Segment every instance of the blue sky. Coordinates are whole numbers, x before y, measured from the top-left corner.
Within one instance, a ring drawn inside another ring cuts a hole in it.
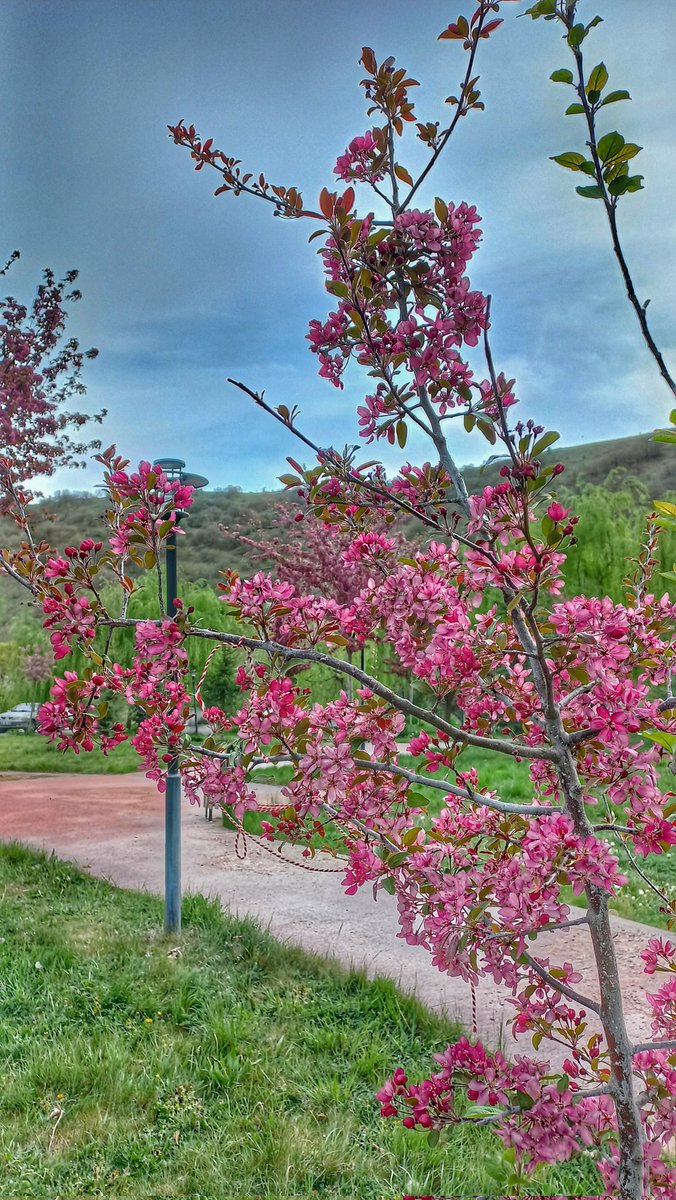
[[[166,124],[184,117],[223,149],[274,180],[300,186],[313,203],[349,139],[369,127],[358,82],[360,46],[372,45],[379,59],[391,53],[424,84],[417,98],[420,118],[436,120],[465,67],[461,49],[435,37],[471,1],[334,0],[4,0],[0,12],[2,130],[0,187],[4,250],[23,252],[6,288],[28,300],[42,267],[79,268],[83,295],[70,327],[84,345],[97,345],[101,356],[86,367],[87,408],[110,410],[102,436],[131,458],[178,453],[216,486],[273,487],[296,443],[225,383],[230,374],[265,392],[271,402],[299,403],[306,431],[323,445],[355,440],[353,414],[361,389],[357,371],[342,394],[320,380],[305,341],[308,321],[329,307],[306,223],[274,220],[268,206],[243,197],[212,196],[216,175],[192,172],[187,155],[166,136]],[[516,377],[523,413],[560,430],[567,444],[646,431],[665,421],[670,404],[623,296],[600,206],[575,196],[576,177],[548,162],[548,155],[582,146],[580,119],[562,117],[570,93],[548,82],[551,71],[569,63],[554,26],[515,17],[526,4],[505,6],[506,24],[489,42],[478,66],[487,111],[464,122],[423,197],[475,202],[484,219],[484,243],[472,265],[472,283],[493,294],[493,348],[498,368]],[[676,96],[670,82],[676,50],[674,0],[582,0],[581,16],[606,18],[586,43],[589,62],[606,61],[612,86],[629,88],[633,103],[608,107],[608,125],[646,148],[636,161],[647,190],[623,200],[619,220],[640,296],[651,297],[649,314],[658,342],[674,364],[674,156]],[[97,469],[57,474],[53,487],[82,488],[96,483]],[[461,462],[482,461],[486,444],[461,435],[455,450]],[[429,452],[414,442],[406,450],[421,458]]]

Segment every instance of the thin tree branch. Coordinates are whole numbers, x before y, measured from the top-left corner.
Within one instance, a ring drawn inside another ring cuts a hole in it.
[[[657,1050],[676,1050],[676,1040],[670,1040],[666,1041],[659,1041],[636,1044],[632,1048],[632,1053],[636,1054],[648,1051]]]
[[[669,371],[662,355],[653,338],[647,320],[646,313],[647,303],[641,303],[637,296],[630,271],[621,245],[617,223],[617,198],[610,196],[603,176],[603,169],[598,152],[594,114],[590,105],[586,90],[582,50],[577,46],[573,51],[577,69],[578,79],[576,90],[583,109],[589,136],[588,146],[594,166],[594,177],[597,185],[600,189],[611,235],[613,250],[621,272],[629,302],[635,313],[645,342],[658,367],[659,372],[672,393],[676,397],[676,383]],[[574,17],[574,12],[568,24],[564,19],[567,28],[571,27]]]
[[[429,787],[480,806],[483,805],[501,813],[531,816],[546,815],[562,811],[558,806],[533,806],[507,802],[476,792],[470,792],[447,781],[434,779],[418,774],[396,764],[380,762],[372,760],[355,760],[355,767],[358,771],[363,768],[371,771],[388,773],[405,779],[409,782],[417,785]]]
[[[187,630],[186,636],[206,639],[230,646],[263,652],[271,656],[276,655],[291,661],[306,661],[319,663],[337,672],[351,677],[397,709],[430,724],[448,737],[451,741],[483,748],[512,757],[558,762],[558,754],[554,749],[525,745],[505,739],[486,737],[472,734],[444,720],[435,713],[418,705],[385,686],[377,679],[349,662],[310,648],[291,647],[270,641],[231,634],[209,629],[195,627]],[[133,627],[142,619],[105,617],[100,622],[103,626],[116,628]]]
[[[589,924],[589,920],[587,916],[579,918],[532,928],[527,930],[514,931],[510,930],[503,931],[492,934],[487,937],[485,941],[497,940],[527,936],[531,934],[537,934],[553,932],[587,924]]]
[[[600,1016],[601,1010],[600,1004],[569,987],[553,976],[526,951],[523,957],[530,967],[548,986],[565,996],[573,1002],[591,1010]]]
[[[483,9],[476,25],[474,41],[469,56],[466,73],[461,86],[461,90],[456,110],[450,125],[423,171],[409,191],[400,206],[402,210],[408,207],[414,196],[432,169],[445,148],[459,121],[466,114],[463,103],[471,81],[474,63],[480,39],[480,35],[487,10]]]

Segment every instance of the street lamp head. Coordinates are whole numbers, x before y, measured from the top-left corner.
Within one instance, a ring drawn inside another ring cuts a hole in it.
[[[196,489],[204,488],[209,482],[207,478],[201,475],[189,472],[181,472],[181,482]]]
[[[169,479],[177,480],[196,489],[204,488],[209,482],[207,478],[203,476],[185,471],[186,462],[180,458],[167,457],[155,459],[154,465],[162,469]]]
[[[156,458],[153,465],[159,467],[171,478],[180,478],[186,465],[184,460],[172,457]]]

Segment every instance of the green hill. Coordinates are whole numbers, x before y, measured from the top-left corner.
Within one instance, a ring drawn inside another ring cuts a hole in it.
[[[197,493],[179,548],[180,571],[183,579],[215,583],[221,570],[228,568],[245,571],[250,567],[245,550],[233,536],[223,533],[222,527],[250,532],[255,529],[270,530],[277,505],[293,503],[293,499],[283,492],[245,493],[233,488]],[[661,497],[676,489],[676,456],[671,446],[653,442],[650,434],[551,450],[544,456],[549,462],[563,462],[566,469],[559,481],[561,491],[568,497],[580,495],[588,485],[603,485],[616,493],[625,487],[629,476],[636,498],[637,517],[649,507],[651,499]],[[58,548],[80,541],[95,532],[102,509],[101,497],[95,494],[60,492],[33,507],[33,533]],[[6,622],[13,617],[19,604],[18,589],[10,580],[0,578],[0,608]],[[468,467],[466,477],[470,491],[477,491],[496,479],[499,463],[485,468]],[[10,521],[0,521],[0,545],[16,542],[16,530]]]

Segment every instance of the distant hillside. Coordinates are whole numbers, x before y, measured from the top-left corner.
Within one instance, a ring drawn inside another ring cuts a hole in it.
[[[185,526],[186,535],[180,542],[180,570],[184,579],[216,582],[219,571],[226,568],[246,570],[248,565],[245,552],[236,539],[221,532],[221,526],[249,532],[253,529],[270,529],[277,504],[294,502],[285,492],[243,493],[235,488],[198,493]],[[587,484],[605,484],[616,488],[627,474],[641,481],[646,490],[647,502],[676,490],[676,456],[672,447],[650,441],[651,434],[551,450],[545,457],[550,462],[562,462],[566,469],[559,482],[568,495],[579,494]],[[64,492],[34,507],[34,533],[58,547],[78,542],[95,531],[102,508],[101,496]],[[465,470],[469,491],[478,491],[496,478],[498,466],[483,468],[471,467]],[[18,589],[8,580],[0,578],[0,601],[6,619],[16,610]],[[17,537],[12,523],[3,520],[0,524],[0,544],[11,544]]]
[[[640,479],[651,499],[660,497],[676,488],[676,454],[671,446],[651,441],[650,433],[631,437],[587,443],[583,445],[561,448],[557,445],[542,457],[546,463],[562,462],[566,469],[560,481],[571,494],[578,494],[586,484],[604,485],[612,472],[618,469]],[[498,468],[467,468],[465,475],[470,492],[481,489]]]

